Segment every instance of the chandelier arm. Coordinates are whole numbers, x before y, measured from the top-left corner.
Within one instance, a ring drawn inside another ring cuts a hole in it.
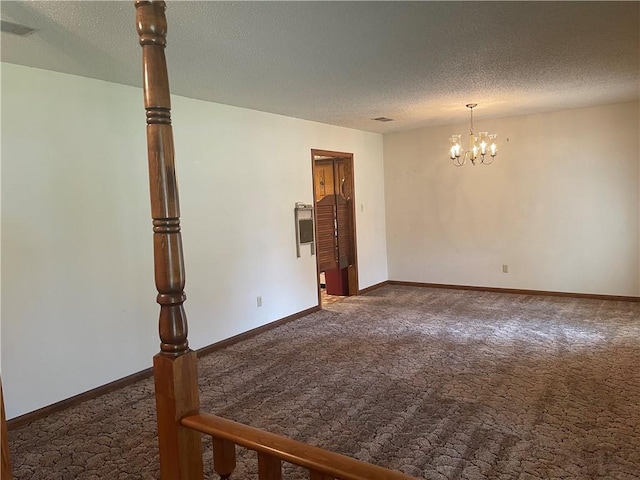
[[[465,158],[463,156],[461,161],[460,157],[456,157],[453,161],[454,166],[459,167],[463,166],[465,162]]]

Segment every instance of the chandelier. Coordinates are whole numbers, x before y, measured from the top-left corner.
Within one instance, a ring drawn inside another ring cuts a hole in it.
[[[470,127],[470,133],[468,147],[466,151],[462,148],[461,141],[462,135],[454,135],[450,138],[451,146],[449,151],[451,160],[455,166],[463,166],[468,159],[472,165],[476,165],[476,163],[488,165],[492,163],[497,153],[497,146],[495,142],[497,135],[486,132],[480,132],[478,137],[474,135],[473,115],[473,109],[478,105],[474,103],[470,103],[465,106],[471,110]]]

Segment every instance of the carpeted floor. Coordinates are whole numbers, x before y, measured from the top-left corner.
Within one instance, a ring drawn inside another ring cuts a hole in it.
[[[200,359],[199,366],[203,410],[427,479],[640,479],[640,303],[605,301],[390,286],[386,286],[363,296],[348,298],[316,313]],[[158,479],[152,380],[147,380],[9,432],[15,479]],[[257,478],[254,454],[243,453],[234,478]],[[286,469],[284,478],[303,478],[297,469]],[[205,461],[210,472],[210,442],[206,441]]]

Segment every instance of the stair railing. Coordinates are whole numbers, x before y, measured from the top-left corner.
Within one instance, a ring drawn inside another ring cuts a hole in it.
[[[199,412],[199,398],[197,374],[196,353],[189,348],[187,337],[188,327],[183,304],[186,298],[184,292],[185,276],[180,224],[179,198],[175,170],[170,94],[165,54],[167,26],[164,1],[135,0],[137,30],[143,53],[143,84],[147,129],[147,143],[153,236],[155,281],[158,293],[157,301],[160,305],[159,325],[160,351],[154,358],[154,372],[161,478],[165,480],[203,480],[202,433],[212,437],[214,469],[222,478],[229,478],[236,466],[236,445],[256,451],[258,456],[258,475],[260,480],[280,480],[283,461],[306,468],[312,480],[325,480],[337,478],[348,480],[411,480],[408,476],[277,435],[221,418]]]

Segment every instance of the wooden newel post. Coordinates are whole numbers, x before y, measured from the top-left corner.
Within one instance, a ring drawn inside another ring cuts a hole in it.
[[[203,476],[201,433],[181,427],[180,417],[199,411],[196,354],[188,348],[187,321],[183,306],[185,278],[180,225],[179,199],[175,172],[169,84],[164,51],[167,27],[164,1],[137,0],[135,4],[137,29],[143,52],[143,83],[147,125],[147,137],[151,206],[153,222],[155,283],[158,291],[157,301],[161,307],[159,321],[160,351],[154,358],[154,370],[161,476],[163,480],[201,480]]]
[[[0,455],[1,459],[0,474],[0,479],[5,480],[12,480],[12,474],[9,453],[8,434],[5,415],[4,403],[2,389],[2,383],[0,378]]]

